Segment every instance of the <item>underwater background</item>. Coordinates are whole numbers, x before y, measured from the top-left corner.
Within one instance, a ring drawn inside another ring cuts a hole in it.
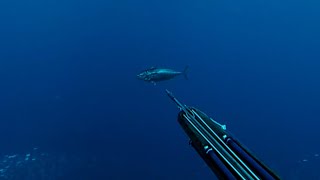
[[[165,89],[172,91],[179,100],[188,105],[197,107],[219,122],[223,123],[244,144],[284,179],[320,179],[319,109],[320,91],[320,22],[320,1],[312,0],[243,0],[200,0],[196,1],[116,0],[105,1],[99,0],[1,0],[0,8],[0,179],[18,180],[54,180],[75,179],[79,180],[106,179],[110,180],[131,179],[149,180],[178,179],[191,180],[216,178],[192,147],[188,145],[188,138],[176,121],[178,110],[165,93]],[[154,66],[182,70],[189,65],[188,80],[180,77],[154,85],[137,79],[136,74],[145,69]]]

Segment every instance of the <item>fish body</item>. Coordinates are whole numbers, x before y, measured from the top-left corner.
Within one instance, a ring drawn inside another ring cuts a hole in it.
[[[137,78],[154,84],[157,82],[168,80],[175,78],[176,76],[183,75],[187,80],[187,75],[188,65],[182,72],[173,70],[171,69],[164,68],[160,68],[152,67],[141,72],[137,75]]]

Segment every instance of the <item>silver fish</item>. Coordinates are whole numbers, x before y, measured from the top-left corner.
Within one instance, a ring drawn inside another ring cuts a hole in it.
[[[182,72],[173,70],[171,69],[164,68],[160,68],[152,67],[141,72],[137,75],[137,78],[144,81],[152,83],[153,83],[155,86],[157,82],[162,81],[169,80],[174,78],[177,76],[182,75],[186,78],[184,79],[188,79],[187,75],[188,67],[187,65],[184,70]]]

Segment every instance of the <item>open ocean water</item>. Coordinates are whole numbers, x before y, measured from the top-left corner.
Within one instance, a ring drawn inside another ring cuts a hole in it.
[[[320,0],[246,0],[242,1],[230,0],[161,0],[77,0],[1,0],[0,8],[0,180],[117,180],[128,179],[151,180],[178,180],[215,179],[214,175],[192,147],[188,145],[188,139],[176,120],[178,110],[165,93],[166,88],[185,104],[199,108],[216,120],[227,125],[227,129],[284,179],[294,180],[298,179],[319,180],[320,155],[320,93]],[[136,74],[145,69],[153,66],[170,68],[181,71],[189,65],[188,80],[180,77],[154,85],[137,79]]]

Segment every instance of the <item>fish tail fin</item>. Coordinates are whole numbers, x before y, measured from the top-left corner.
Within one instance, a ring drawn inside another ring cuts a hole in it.
[[[184,77],[187,81],[189,78],[188,77],[188,73],[189,67],[188,65],[184,68],[183,73]]]

